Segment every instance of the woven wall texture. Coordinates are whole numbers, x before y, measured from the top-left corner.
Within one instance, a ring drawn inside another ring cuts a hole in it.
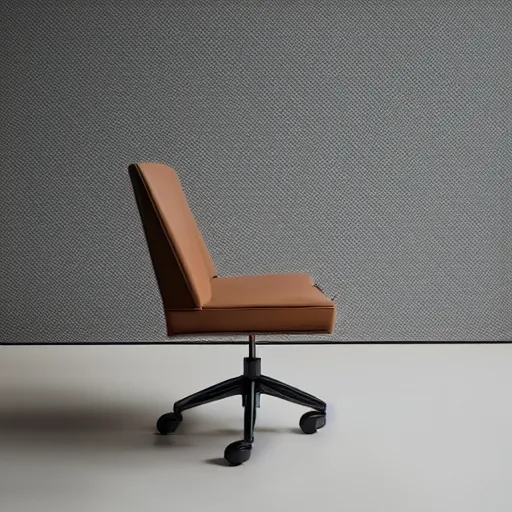
[[[500,340],[512,334],[512,3],[508,0],[404,0],[400,1],[340,0],[104,0],[28,1],[0,0],[1,75],[0,342],[137,342],[166,340],[161,304],[127,172],[130,162],[161,161],[176,168],[221,275],[291,272],[310,272],[329,296],[337,295],[338,330],[325,341],[403,341]]]

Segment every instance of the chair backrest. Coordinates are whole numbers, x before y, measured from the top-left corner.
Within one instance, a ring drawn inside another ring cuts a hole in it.
[[[165,310],[199,309],[211,299],[211,279],[217,276],[215,267],[199,229],[190,209],[176,172],[168,166],[157,163],[137,163],[129,166],[129,172],[157,280]]]

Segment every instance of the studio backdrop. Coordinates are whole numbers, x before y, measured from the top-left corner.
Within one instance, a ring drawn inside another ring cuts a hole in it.
[[[166,342],[163,310],[126,167],[132,162],[161,162],[176,168],[220,275],[309,272],[327,295],[336,299],[338,318],[335,334],[321,338],[328,341],[492,341],[512,338],[512,3],[508,0],[292,0],[45,0],[0,0],[0,149],[1,153],[0,210],[0,343]]]

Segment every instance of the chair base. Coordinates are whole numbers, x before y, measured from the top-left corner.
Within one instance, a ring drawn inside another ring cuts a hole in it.
[[[260,395],[265,394],[313,409],[304,414],[299,423],[301,430],[308,435],[314,433],[326,424],[326,403],[312,395],[282,382],[261,374],[261,359],[255,356],[255,335],[250,335],[249,340],[249,357],[244,358],[244,371],[242,375],[211,386],[178,401],[174,405],[173,412],[162,415],[157,422],[157,430],[162,434],[170,434],[177,429],[182,420],[182,412],[189,409],[236,395],[241,395],[244,409],[244,438],[227,446],[224,453],[224,458],[229,464],[234,466],[239,465],[249,460],[254,440],[254,430],[256,418],[256,411],[260,404]]]

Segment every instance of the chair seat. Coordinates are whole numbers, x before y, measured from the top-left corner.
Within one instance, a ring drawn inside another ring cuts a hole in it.
[[[278,274],[271,275],[218,278],[212,280],[212,298],[201,309],[184,311],[166,310],[166,315],[169,334],[190,334],[283,333],[331,333],[334,327],[335,317],[335,308],[333,302],[329,299],[315,286],[311,276],[303,274]]]

